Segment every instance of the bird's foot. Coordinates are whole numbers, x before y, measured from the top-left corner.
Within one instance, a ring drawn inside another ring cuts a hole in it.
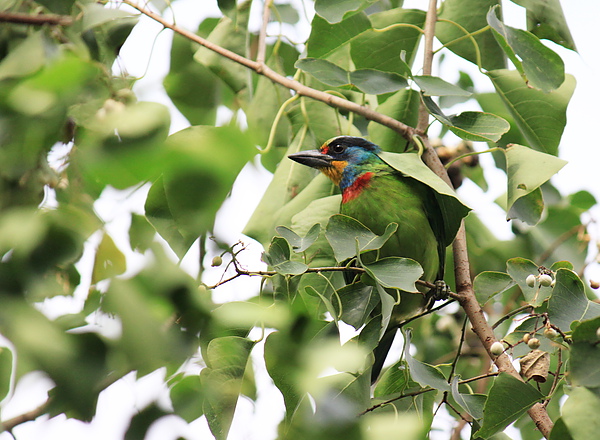
[[[450,289],[448,285],[446,284],[444,280],[436,280],[434,284],[436,286],[431,289],[432,297],[434,301],[443,300],[447,299],[449,297]]]

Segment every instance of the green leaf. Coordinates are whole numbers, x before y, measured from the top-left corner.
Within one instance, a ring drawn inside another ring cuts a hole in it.
[[[407,153],[401,154],[382,152],[379,155],[386,163],[402,173],[416,179],[432,188],[441,210],[444,221],[444,246],[449,246],[455,237],[462,220],[469,213],[470,208],[460,201],[455,192],[440,178],[423,163],[418,155],[413,153]]]
[[[199,375],[191,375],[182,378],[170,389],[170,397],[175,413],[189,423],[190,423],[203,415],[204,394]]]
[[[511,0],[515,3],[527,8],[527,30],[541,39],[548,39],[569,49],[576,50],[575,44],[572,37],[559,0]]]
[[[544,203],[541,188],[536,188],[536,189],[525,195],[517,199],[507,212],[507,220],[514,219],[518,219],[530,225],[535,225],[540,221],[544,207]]]
[[[510,127],[508,122],[502,118],[491,113],[468,111],[455,115],[446,116],[435,102],[428,96],[422,96],[423,100],[430,114],[447,127],[458,136],[466,140],[486,142],[495,142],[499,140],[503,134],[507,132]]]
[[[192,125],[198,125],[202,124],[213,125],[216,121],[216,108],[222,99],[223,88],[220,80],[210,69],[194,60],[194,46],[187,38],[175,33],[172,41],[169,71],[163,81],[164,88],[172,102]]]
[[[154,240],[156,232],[145,216],[133,213],[131,214],[131,224],[129,230],[129,237],[131,248],[142,253],[149,249]]]
[[[334,1],[330,0],[315,0],[315,10],[318,15],[324,18],[331,23],[338,23],[346,16],[350,16],[352,12],[355,14],[366,8],[371,4],[376,2],[378,0],[338,0]]]
[[[339,87],[351,84],[350,83],[347,71],[331,62],[323,59],[309,58],[304,58],[298,60],[295,64],[296,67],[309,73],[321,82],[334,87]]]
[[[549,440],[574,440],[570,433],[564,421],[563,417],[559,417],[555,422],[550,435]]]
[[[494,36],[507,55],[511,60],[527,84],[548,93],[560,87],[565,80],[564,63],[560,56],[540,42],[538,38],[529,32],[507,26],[498,19],[496,15],[497,6],[488,11],[487,18],[488,22],[492,28]]]
[[[450,50],[459,56],[475,64],[481,63],[481,67],[487,70],[505,68],[506,64],[505,54],[496,41],[490,30],[480,32],[487,24],[486,15],[491,7],[500,4],[499,0],[447,0],[442,3],[438,17],[440,21],[435,25],[436,37]],[[471,39],[465,32],[472,33],[478,32]]]
[[[600,398],[591,390],[581,387],[574,387],[569,393],[569,397],[565,402],[561,411],[562,415],[562,419],[568,430],[573,440],[583,440],[595,438],[600,430],[600,419],[596,416],[600,410]]]
[[[235,21],[237,13],[237,9],[236,0],[217,0],[218,6],[222,13],[226,16],[230,18],[231,20]]]
[[[358,90],[368,94],[383,94],[397,91],[408,86],[406,79],[399,75],[391,72],[382,72],[372,69],[364,69],[352,71],[348,71],[326,60],[311,58],[304,58],[296,62],[296,67],[309,73],[322,82],[333,87],[352,88],[357,88]]]
[[[592,344],[585,342],[575,342],[571,345],[570,356],[570,367],[569,376],[573,385],[580,386],[584,386],[590,388],[596,388],[600,387],[600,349],[597,345],[598,340]]]
[[[404,349],[404,353],[410,372],[412,380],[416,381],[423,387],[429,386],[440,391],[450,391],[450,385],[440,370],[434,366],[422,362],[415,359],[410,355],[411,331],[407,330],[404,334],[405,338]]]
[[[311,33],[306,43],[307,49],[307,57],[316,58],[325,58],[340,47],[346,44],[359,34],[371,28],[371,23],[368,17],[363,13],[359,13],[349,17],[338,23],[332,24],[323,19],[319,15],[315,15],[311,24]]]
[[[484,407],[487,396],[482,394],[464,394],[459,392],[459,384],[460,376],[453,376],[451,387],[452,396],[461,407],[476,420],[479,420],[483,418]]]
[[[502,70],[487,71],[487,76],[491,79],[498,94],[502,99],[506,107],[513,117],[517,125],[525,137],[529,146],[539,151],[557,156],[558,147],[566,122],[566,109],[575,88],[575,79],[568,74],[563,84],[556,90],[550,93],[546,93],[528,87],[516,71]]]
[[[11,388],[12,378],[14,373],[13,368],[13,355],[11,350],[7,347],[0,347],[0,401],[4,399],[8,394]]]
[[[398,225],[394,223],[389,224],[382,236],[376,235],[361,223],[352,217],[340,214],[336,214],[331,217],[327,225],[325,235],[334,252],[337,261],[342,262],[364,251],[375,250],[381,248],[390,237],[397,229]]]
[[[512,214],[519,214],[518,209],[513,210],[513,206],[521,198],[528,195],[536,190],[567,164],[565,160],[560,159],[551,155],[539,152],[523,146],[512,144],[507,147],[504,151],[507,163],[508,191],[507,201],[509,216],[508,218],[517,218],[510,215]],[[535,224],[539,220],[539,216],[534,215],[533,218],[521,215],[521,219],[525,220],[536,221],[528,224]],[[537,192],[537,200],[541,199],[541,193]],[[534,210],[536,205],[534,202]]]
[[[82,7],[82,16],[81,23],[82,31],[84,32],[93,28],[109,22],[125,18],[129,18],[133,16],[132,13],[125,11],[127,10],[112,8],[107,8],[102,5],[94,3],[90,3]]]
[[[242,2],[236,12],[236,16],[232,19],[226,16],[222,17],[216,27],[212,30],[207,38],[211,42],[241,55],[245,55],[247,42],[247,32],[246,31],[248,22],[251,2]],[[198,49],[194,55],[194,59],[208,68],[228,86],[235,94],[245,90],[248,84],[247,69],[239,64],[202,46]]]
[[[412,78],[421,89],[425,96],[462,96],[467,97],[473,94],[457,86],[447,82],[441,78],[433,76],[413,76]]]
[[[565,269],[559,269],[556,273],[556,283],[548,305],[548,313],[551,322],[556,325],[564,331],[568,331],[573,322],[591,319],[600,316],[600,304],[591,301],[586,297],[584,285],[582,281],[575,272]]]
[[[126,268],[126,260],[124,254],[118,249],[113,240],[109,235],[105,233],[96,252],[92,273],[91,283],[95,284],[99,281],[119,275],[125,272]]]
[[[371,94],[378,95],[397,91],[407,87],[408,83],[404,77],[392,72],[383,72],[373,69],[360,69],[350,72],[349,73],[349,77],[350,83],[360,90],[367,94]]]
[[[374,278],[380,284],[385,287],[399,289],[408,292],[418,292],[415,283],[423,274],[423,270],[419,264],[415,261],[407,258],[393,257],[387,257],[372,263],[362,265],[370,276]]]
[[[48,59],[50,50],[52,46],[45,36],[44,31],[38,31],[31,34],[8,53],[0,62],[0,80],[10,78],[27,76],[34,73],[43,67]]]
[[[333,298],[332,302],[340,319],[346,323],[352,326],[357,330],[366,323],[370,314],[379,302],[379,297],[374,291],[373,286],[369,286],[359,282],[347,285],[336,291],[337,299]]]
[[[376,111],[391,117],[410,126],[416,126],[418,117],[418,111],[421,100],[420,95],[416,90],[409,89],[405,89],[397,92],[390,96],[382,103],[377,106]],[[386,151],[391,152],[401,153],[405,152],[408,146],[408,142],[402,135],[395,131],[376,122],[369,122],[368,129],[369,137],[371,141],[380,146]]]
[[[503,292],[515,285],[515,283],[510,275],[501,272],[485,271],[478,274],[473,281],[473,286],[478,302],[483,305],[494,296]]]
[[[275,270],[282,275],[298,275],[303,273],[309,268],[306,264],[295,261],[290,261],[291,254],[290,245],[286,239],[281,237],[274,237],[269,248],[268,252],[264,252],[262,258],[268,264]]]
[[[417,29],[424,27],[425,11],[415,10],[406,10],[399,8],[373,14],[369,16],[374,28],[365,30],[351,40],[351,56],[356,69],[375,69],[381,71],[396,73],[404,77],[410,75],[410,66],[413,62],[422,33]]]
[[[483,414],[483,422],[480,430],[475,433],[476,436],[487,438],[501,431],[527,411],[530,407],[544,397],[540,392],[530,385],[523,382],[507,373],[500,373],[494,380],[484,407]]]
[[[163,161],[164,177],[156,181],[150,190],[146,204],[146,216],[157,231],[169,244],[181,259],[196,238],[212,229],[216,213],[229,192],[238,174],[256,152],[255,146],[250,142],[249,136],[233,126],[212,127],[206,126],[194,126],[169,136],[163,152]],[[218,145],[218,155],[214,152]],[[204,192],[201,188],[210,188]]]
[[[204,411],[212,434],[219,440],[226,440],[232,422],[237,401],[241,391],[243,379],[250,353],[255,344],[253,341],[235,336],[228,336],[214,339],[208,345],[205,360],[207,367],[201,371],[200,380],[206,394],[204,402]]]
[[[316,241],[319,236],[321,228],[321,226],[318,222],[317,224],[313,225],[304,237],[300,236],[290,229],[284,226],[280,226],[276,227],[277,233],[287,240],[290,245],[292,246],[292,250],[297,253],[303,252],[307,249]]]

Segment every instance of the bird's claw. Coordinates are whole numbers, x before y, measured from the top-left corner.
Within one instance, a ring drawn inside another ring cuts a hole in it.
[[[431,289],[432,297],[434,301],[443,300],[448,299],[450,292],[450,287],[446,284],[444,280],[436,280],[434,284],[436,285]]]

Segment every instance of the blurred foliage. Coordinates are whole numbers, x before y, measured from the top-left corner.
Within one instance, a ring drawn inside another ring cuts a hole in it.
[[[371,262],[362,255],[382,247],[396,225],[380,238],[354,220],[338,216],[340,194],[327,178],[285,159],[286,154],[314,148],[337,134],[367,136],[390,154],[412,149],[397,133],[365,119],[291,93],[286,88],[178,35],[174,37],[164,86],[170,100],[192,126],[172,135],[169,108],[154,102],[138,102],[132,88],[136,78],[113,74],[112,66],[138,19],[118,2],[38,0],[1,2],[2,13],[21,13],[41,19],[63,15],[61,24],[2,23],[0,36],[0,332],[11,344],[0,348],[0,399],[10,403],[14,386],[27,372],[41,371],[54,385],[41,412],[89,421],[94,417],[99,393],[132,370],[141,376],[163,368],[173,408],[152,404],[133,417],[125,438],[142,438],[155,420],[172,413],[189,423],[204,415],[215,438],[227,439],[239,398],[258,400],[252,358],[262,344],[267,372],[283,396],[286,413],[279,426],[279,438],[427,439],[438,405],[446,403],[450,416],[470,421],[474,438],[507,438],[502,432],[511,422],[525,440],[541,438],[525,411],[542,400],[555,423],[551,439],[591,439],[598,433],[600,305],[582,275],[587,262],[589,211],[597,202],[589,192],[561,195],[549,179],[565,165],[557,156],[575,80],[565,73],[562,59],[538,39],[547,38],[570,49],[575,48],[558,0],[515,0],[527,10],[527,31],[504,25],[497,1],[442,1],[436,35],[446,50],[477,66],[492,82],[496,93],[479,93],[465,72],[454,85],[441,78],[418,76],[421,66],[415,62],[426,12],[402,8],[402,1],[349,0],[340,2],[317,0],[303,59],[298,46],[282,36],[268,39],[265,62],[276,72],[372,108],[414,127],[421,101],[446,131],[463,139],[462,149],[444,145],[445,163],[473,146],[469,141],[487,142],[494,151],[495,165],[506,174],[507,195],[496,201],[512,222],[513,237],[502,241],[472,211],[465,220],[476,293],[508,354],[519,359],[534,351],[548,354],[549,370],[526,384],[506,374],[488,375],[490,360],[464,321],[460,308],[445,308],[412,321],[403,331],[403,353],[372,388],[370,381],[371,354],[389,321],[396,289],[413,290],[421,269],[414,261],[396,257]],[[269,272],[249,272],[240,263],[245,247],[238,243],[221,243],[219,251],[206,251],[217,213],[243,167],[254,162],[260,147],[260,162],[275,175],[244,231],[263,245]],[[222,17],[204,19],[196,34],[243,56],[255,57],[259,36],[248,30],[251,1],[217,0]],[[196,241],[217,267],[224,260],[224,280],[250,274],[263,276],[260,292],[247,287],[246,300],[215,305],[210,287],[184,271],[179,264]],[[128,237],[112,237],[94,203],[109,190],[142,191],[148,187],[144,214],[132,213]],[[469,178],[486,191],[486,175],[476,160],[465,157],[451,165],[456,182]],[[447,204],[452,235],[467,210],[450,191],[428,181]],[[85,299],[77,313],[46,314],[54,297],[75,298]],[[272,10],[273,20],[294,24],[305,14],[280,1]],[[340,270],[329,270],[349,259],[360,280],[347,286]],[[339,343],[341,322],[352,325],[357,333],[344,344]],[[129,268],[131,251],[147,257],[143,267]],[[95,324],[98,317],[109,319],[119,331],[110,332]],[[219,108],[231,109],[231,120],[216,122]],[[452,115],[454,103],[470,106],[471,110]],[[404,172],[401,155],[391,156],[397,168]],[[244,113],[248,128],[240,130],[237,118]],[[252,329],[262,330],[263,338],[250,337]],[[447,281],[454,288],[450,260]],[[149,2],[160,9],[167,5],[158,0]],[[196,363],[202,367],[199,374],[188,367]],[[568,395],[561,409],[557,400]]]

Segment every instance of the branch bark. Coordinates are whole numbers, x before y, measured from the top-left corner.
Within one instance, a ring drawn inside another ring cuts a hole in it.
[[[66,16],[45,14],[34,15],[30,14],[18,13],[2,12],[0,15],[0,22],[20,24],[37,25],[37,26],[46,25],[60,25],[67,26],[72,24],[73,20],[70,16]]]
[[[451,186],[448,174],[431,145],[426,134],[429,116],[425,114],[426,110],[421,109],[417,129],[366,107],[347,100],[306,86],[295,80],[282,76],[265,65],[263,60],[253,61],[217,45],[169,22],[159,15],[129,0],[122,1],[166,27],[197,43],[266,77],[301,95],[323,102],[331,106],[353,112],[395,130],[410,142],[415,134],[422,137],[425,148],[422,158],[431,169]],[[474,294],[467,249],[464,221],[453,244],[456,286],[456,298],[464,310],[474,331],[500,372],[507,372],[522,381],[522,379],[506,354],[496,357],[491,354],[490,347],[497,340]],[[425,41],[424,74],[431,74],[433,51],[432,47],[437,17],[437,0],[430,0],[425,27]],[[537,427],[544,436],[548,438],[553,425],[543,405],[537,404],[527,411]]]

